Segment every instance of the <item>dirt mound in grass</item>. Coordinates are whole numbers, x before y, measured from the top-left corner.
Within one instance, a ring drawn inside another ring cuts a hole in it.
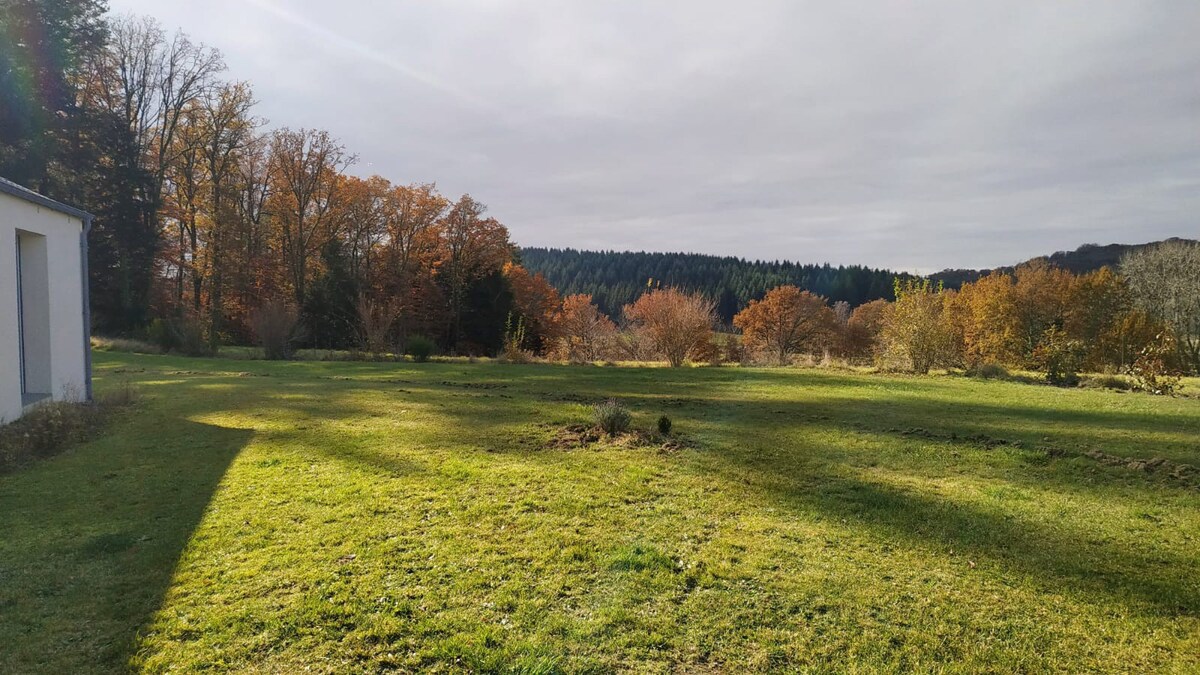
[[[582,449],[603,444],[608,447],[618,447],[630,449],[653,449],[660,452],[671,452],[695,446],[686,439],[679,436],[666,436],[659,433],[636,430],[623,433],[610,437],[595,426],[582,424],[573,424],[559,428],[545,445],[547,449],[569,450],[574,449]]]

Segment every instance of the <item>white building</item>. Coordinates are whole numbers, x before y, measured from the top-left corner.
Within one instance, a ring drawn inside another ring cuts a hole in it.
[[[85,212],[57,202],[0,177],[0,422],[14,420],[31,406],[43,400],[91,399],[91,378],[88,294],[87,287],[87,233],[93,217]]]

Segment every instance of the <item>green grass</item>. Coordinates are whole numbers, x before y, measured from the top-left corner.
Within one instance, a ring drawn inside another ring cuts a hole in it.
[[[95,356],[100,389],[130,377],[143,393],[135,409],[119,414],[103,437],[0,479],[0,673],[113,671],[372,672],[387,670],[558,672],[663,671],[1197,671],[1200,667],[1200,494],[1195,473],[1104,464],[1082,452],[1200,465],[1200,400],[945,377],[912,378],[814,370],[616,368],[452,363],[398,364],[202,360],[111,352]],[[683,439],[682,450],[608,443],[572,448],[550,443],[565,426],[590,422],[592,403],[613,396],[630,406],[637,428],[648,430],[666,413]]]

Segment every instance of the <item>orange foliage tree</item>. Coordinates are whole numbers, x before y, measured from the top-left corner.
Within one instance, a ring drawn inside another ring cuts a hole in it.
[[[791,355],[805,351],[812,352],[828,346],[835,331],[836,315],[823,298],[789,285],[772,289],[759,301],[753,301],[733,318],[734,326],[743,331],[745,347],[770,352],[778,364],[785,364]]]
[[[558,292],[540,273],[531,274],[523,267],[510,262],[505,264],[503,272],[513,295],[513,310],[523,325],[525,342],[519,347],[537,352],[545,352],[554,342],[558,333],[557,318],[560,302]]]
[[[714,303],[699,293],[686,293],[674,288],[663,288],[648,291],[636,301],[624,308],[624,315],[634,328],[643,332],[657,353],[667,360],[672,367],[680,367],[694,350],[704,348],[708,343],[716,319]]]
[[[507,228],[493,218],[483,218],[487,206],[464,194],[449,210],[440,223],[440,257],[437,264],[437,272],[448,290],[450,318],[450,344],[455,345],[461,340],[463,315],[467,291],[472,282],[493,273],[498,273],[511,258],[511,252]]]
[[[617,330],[615,325],[592,301],[592,296],[585,294],[576,294],[564,298],[556,322],[559,334],[557,352],[564,358],[573,362],[590,362],[604,357],[610,348],[610,344]]]
[[[841,342],[843,355],[852,358],[862,358],[871,356],[877,351],[878,340],[890,303],[886,300],[881,299],[866,303],[855,308],[851,313],[844,328]]]
[[[1015,281],[1012,275],[1004,273],[993,273],[983,277],[974,283],[964,285],[955,300],[962,335],[965,361],[973,365],[986,362],[1012,363],[1020,360],[1022,353],[1021,329],[1016,302]]]
[[[340,173],[356,160],[325,131],[280,129],[271,135],[271,174],[275,184],[272,190],[271,210],[275,217],[277,235],[289,282],[297,305],[303,305],[308,284],[315,273],[314,262],[323,245],[332,238],[334,224],[330,216]]]

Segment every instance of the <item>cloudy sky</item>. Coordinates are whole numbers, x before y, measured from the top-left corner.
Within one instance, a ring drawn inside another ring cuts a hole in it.
[[[445,194],[472,193],[526,245],[644,250],[682,250],[809,262],[859,263],[920,271],[1005,264],[1085,243],[1138,242],[1200,233],[1200,3],[1193,0],[1042,2],[1005,0],[925,2],[594,2],[469,0],[389,2],[302,0],[109,0],[114,11],[148,14],[223,52],[232,78],[251,81],[271,126],[327,128],[360,158],[354,173],[383,175],[394,182],[436,182]]]

